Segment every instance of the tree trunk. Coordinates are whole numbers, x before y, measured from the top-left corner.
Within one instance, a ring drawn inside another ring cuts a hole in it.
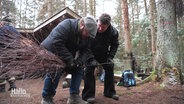
[[[128,5],[127,0],[122,0],[122,7],[123,21],[123,25],[124,35],[125,49],[125,55],[126,53],[125,60],[125,67],[123,68],[127,69],[131,69],[131,61],[132,47],[131,40],[130,31],[129,20]]]
[[[0,15],[2,18],[2,0],[0,0]]]
[[[96,0],[92,1],[94,2],[94,5],[93,16],[96,17]]]
[[[51,17],[53,13],[52,12],[52,0],[49,0],[47,1],[48,5],[47,4],[48,12],[48,17]]]
[[[89,0],[89,11],[90,15],[93,15],[93,0]]]
[[[61,0],[61,2],[62,2],[64,7],[66,7],[66,0]]]
[[[148,1],[144,0],[145,12],[146,16],[148,16],[148,13],[147,2]],[[151,1],[152,0],[150,0],[150,1]]]
[[[140,17],[140,8],[138,2],[138,0],[137,0],[135,6],[136,6],[135,9],[137,13],[136,16],[137,21],[138,25],[137,26],[137,33],[140,33],[141,29],[139,15]]]
[[[180,69],[181,63],[180,65],[179,58],[179,44],[177,34],[176,14],[175,11],[175,4],[176,0],[159,0],[158,3],[158,23],[157,30],[158,28],[157,37],[157,43],[156,58],[155,63],[156,61],[156,67],[155,67],[157,70],[157,78],[160,79],[161,77],[161,70],[165,67],[175,67],[178,69]],[[179,70],[178,70],[179,72],[181,71]]]
[[[87,5],[86,0],[84,0],[84,16],[88,15],[87,14]]]
[[[154,11],[155,7],[154,9],[155,1],[156,0],[150,0],[150,17],[151,31],[151,43],[152,57],[153,61],[152,59],[153,62],[152,62],[154,66],[154,62],[156,50],[156,45],[155,44],[156,40],[155,27],[155,21],[156,17],[155,16],[155,11],[154,13],[155,9]]]
[[[132,7],[131,12],[132,16],[130,21],[132,21],[132,25],[131,23],[132,27],[132,28],[131,31],[132,29],[132,34],[135,34],[135,26],[134,21],[135,23],[134,19],[135,21],[134,17],[135,19],[135,4],[132,2],[130,2],[130,6]]]
[[[130,32],[129,19],[128,7],[127,0],[122,0],[122,9],[123,19],[123,23],[124,27],[123,25],[124,32],[125,46],[125,50],[128,54],[129,53],[132,51],[131,40]]]
[[[19,12],[20,10],[19,15],[20,20],[19,21],[19,25],[23,24],[22,23],[22,17],[21,19],[22,15],[22,0],[20,0],[20,5]]]

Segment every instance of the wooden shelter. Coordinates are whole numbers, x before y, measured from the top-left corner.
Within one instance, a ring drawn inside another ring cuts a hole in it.
[[[36,43],[40,44],[48,35],[56,25],[65,19],[70,18],[76,18],[78,19],[82,17],[80,16],[70,9],[70,8],[67,7],[63,9],[56,14],[49,18],[39,25],[32,29],[17,28],[17,29],[21,34],[30,39],[35,41]]]

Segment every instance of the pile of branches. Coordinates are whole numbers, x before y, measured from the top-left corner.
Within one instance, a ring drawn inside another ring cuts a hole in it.
[[[12,31],[5,31],[5,33],[0,33],[0,79],[7,77],[16,76],[20,76],[26,78],[35,78],[40,77],[47,73],[48,72],[54,72],[57,70],[64,70],[62,69],[66,66],[65,65],[61,59],[60,59],[56,56],[42,47],[41,47],[37,44],[31,40],[28,39],[21,35],[16,34],[11,32]]]

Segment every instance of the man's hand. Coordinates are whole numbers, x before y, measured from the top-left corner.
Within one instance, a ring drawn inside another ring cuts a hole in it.
[[[76,71],[76,69],[78,69],[81,65],[82,67],[82,63],[78,60],[75,60],[74,58],[74,60],[68,63],[66,68],[66,72],[71,74],[72,73]]]
[[[76,60],[74,59],[70,64],[69,66],[73,68],[77,68],[81,66],[82,66],[82,62],[78,60]]]
[[[109,65],[114,65],[113,59],[109,58],[108,57],[107,62]]]
[[[90,62],[90,66],[94,66],[95,67],[100,65],[99,62],[98,63],[95,59]]]
[[[85,64],[85,67],[95,67],[100,65],[98,61],[97,62],[94,58],[90,58],[92,59],[87,60]]]

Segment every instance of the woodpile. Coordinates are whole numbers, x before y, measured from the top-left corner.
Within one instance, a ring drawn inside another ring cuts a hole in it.
[[[42,76],[46,73],[49,72],[53,72],[57,70],[64,70],[62,69],[66,66],[65,65],[63,62],[63,61],[53,54],[45,49],[34,42],[26,38],[21,35],[18,35],[14,33],[6,31],[5,35],[4,33],[0,33],[0,79],[3,78],[17,75],[25,78],[38,77]]]

